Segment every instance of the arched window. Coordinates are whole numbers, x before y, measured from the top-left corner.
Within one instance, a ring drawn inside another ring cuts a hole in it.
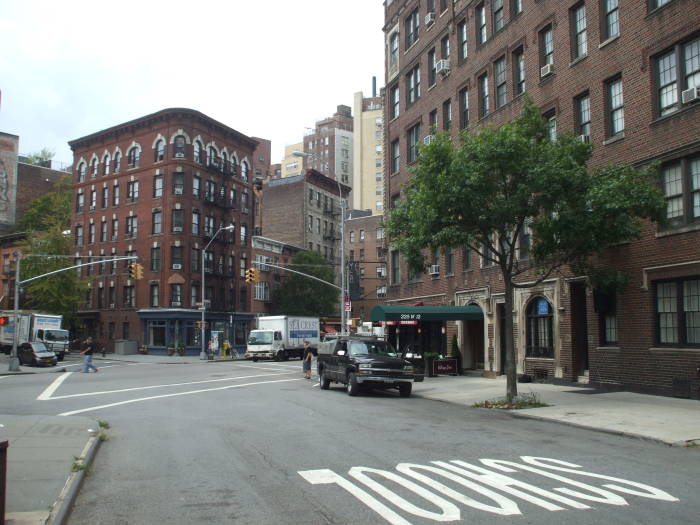
[[[175,138],[174,143],[174,154],[175,158],[185,158],[185,147],[186,141],[184,136],[180,135]]]
[[[85,181],[86,171],[86,166],[85,162],[81,162],[78,166],[78,182],[83,182]]]
[[[194,147],[193,151],[194,157],[194,161],[201,164],[203,160],[202,157],[202,146],[201,142],[197,140],[197,141],[194,142]]]
[[[157,162],[164,160],[165,154],[165,141],[161,139],[160,139],[156,142],[155,147],[155,156],[154,161]]]
[[[238,167],[236,157],[232,155],[231,158],[231,172],[232,176],[236,176],[238,172]]]
[[[221,152],[221,168],[226,174],[228,171],[228,156],[225,152]]]
[[[102,164],[103,166],[103,175],[105,176],[110,174],[110,158],[109,154],[105,154],[103,158]]]
[[[219,162],[218,153],[216,149],[212,146],[209,146],[208,153],[208,166],[217,168],[218,166],[219,168]]]
[[[247,161],[243,161],[241,164],[241,177],[244,181],[248,181],[249,173],[249,167]]]
[[[140,156],[140,152],[137,146],[133,146],[127,153],[127,161],[129,168],[135,168],[139,167]]]
[[[527,320],[527,340],[526,357],[533,357],[554,358],[553,330],[553,311],[549,302],[545,299],[541,297],[535,297],[529,304],[526,312]]]
[[[91,177],[94,178],[97,176],[98,172],[99,160],[95,157],[94,157],[91,162]]]
[[[114,162],[113,160],[114,166],[114,173],[119,173],[121,168],[121,152],[117,151],[114,155]]]

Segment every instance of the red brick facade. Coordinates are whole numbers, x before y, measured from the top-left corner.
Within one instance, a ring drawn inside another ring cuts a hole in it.
[[[562,275],[534,288],[516,292],[514,333],[518,372],[571,381],[588,374],[592,382],[618,384],[633,388],[686,395],[689,384],[697,396],[696,367],[700,366],[700,301],[696,292],[700,278],[700,131],[700,102],[682,101],[682,93],[700,83],[699,49],[700,3],[690,0],[673,0],[658,8],[656,1],[620,2],[618,8],[606,12],[607,3],[598,1],[506,0],[502,3],[489,0],[445,2],[446,10],[427,19],[426,2],[386,1],[385,25],[387,61],[385,97],[386,117],[386,210],[398,199],[408,178],[409,141],[429,136],[431,124],[444,130],[451,116],[451,131],[456,140],[461,127],[496,126],[517,116],[521,108],[519,56],[524,58],[524,91],[532,97],[557,134],[585,135],[594,148],[591,166],[613,163],[643,164],[660,162],[660,184],[668,196],[670,225],[647,225],[640,240],[607,251],[600,256],[603,265],[625,271],[629,283],[606,308],[597,303],[585,277]],[[446,333],[457,332],[466,367],[502,372],[501,341],[503,288],[498,269],[485,267],[474,253],[469,264],[462,249],[454,251],[451,264],[442,252],[435,261],[437,272],[408,281],[405,264],[392,265],[392,252],[388,254],[390,304],[474,304],[482,307],[484,322],[446,322]],[[551,327],[552,356],[534,358],[528,354],[528,338],[537,319]],[[449,63],[440,64],[441,71],[432,75],[428,57],[446,58],[445,42],[449,42]],[[416,67],[420,73],[420,97],[415,95]],[[465,92],[469,110],[468,123],[463,110]],[[419,136],[410,136],[415,125],[420,125]],[[399,144],[398,160],[391,144]],[[466,57],[463,53],[463,37],[466,33]],[[601,331],[606,322],[608,338]]]

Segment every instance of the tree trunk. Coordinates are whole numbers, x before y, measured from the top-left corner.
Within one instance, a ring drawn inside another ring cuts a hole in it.
[[[514,300],[514,289],[509,279],[505,277],[505,325],[506,359],[505,367],[507,380],[507,390],[506,397],[509,402],[513,400],[517,395],[517,383],[516,356],[514,344],[513,318]]]

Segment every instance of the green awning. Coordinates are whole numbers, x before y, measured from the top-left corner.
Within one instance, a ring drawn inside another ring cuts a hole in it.
[[[373,322],[380,321],[434,321],[457,320],[483,320],[483,313],[480,307],[474,305],[464,306],[396,306],[378,305],[373,308],[371,314],[371,319]]]

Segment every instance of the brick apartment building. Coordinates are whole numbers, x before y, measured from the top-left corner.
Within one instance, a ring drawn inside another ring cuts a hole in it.
[[[353,164],[353,119],[350,106],[338,105],[334,115],[317,122],[314,129],[305,135],[303,142],[303,151],[314,156],[303,159],[303,167],[313,169],[322,173],[328,177],[349,186],[352,184]]]
[[[84,332],[95,337],[99,345],[111,350],[118,339],[133,340],[155,352],[162,352],[176,342],[184,344],[188,353],[199,353],[201,334],[195,323],[200,320],[202,297],[206,300],[207,341],[216,330],[219,342],[227,338],[235,345],[244,345],[249,322],[252,318],[250,284],[245,283],[245,272],[252,264],[251,240],[254,224],[253,169],[269,170],[269,143],[259,151],[257,141],[197,111],[172,107],[69,142],[74,154],[73,232],[76,262],[88,262],[90,257],[135,255],[144,268],[143,280],[129,279],[127,261],[84,267],[81,275],[91,283],[85,306],[79,313]],[[234,230],[219,230],[233,224]]]
[[[283,267],[291,262],[297,252],[301,252],[302,248],[276,240],[260,236],[253,236],[252,245],[254,261],[252,267],[258,268],[259,281],[253,285],[253,290],[251,311],[257,315],[270,315],[274,304],[275,294],[289,274],[283,270],[269,265],[271,264]]]
[[[678,395],[697,395],[696,367],[700,365],[700,91],[700,3],[693,0],[647,0],[637,2],[562,0],[385,0],[386,75],[385,101],[386,209],[401,198],[410,165],[416,161],[417,147],[434,129],[449,130],[455,139],[462,129],[501,124],[519,115],[524,93],[532,97],[548,121],[551,135],[572,134],[593,144],[592,166],[613,162],[641,165],[660,162],[659,183],[667,198],[668,226],[647,225],[640,240],[621,245],[603,254],[605,264],[625,272],[629,283],[613,297],[600,298],[589,288],[585,276],[560,276],[515,294],[514,331],[518,372],[565,380],[586,380]],[[504,290],[497,268],[488,267],[470,250],[448,250],[434,254],[429,274],[410,276],[399,252],[388,251],[389,280],[387,305],[441,305],[442,317],[434,322],[393,326],[392,339],[400,344],[420,344],[423,348],[445,352],[453,333],[457,335],[465,367],[503,374]]]
[[[349,282],[348,287],[352,301],[352,311],[350,317],[358,322],[363,321],[369,321],[373,307],[386,301],[386,260],[385,253],[383,219],[382,215],[372,215],[370,210],[363,211],[351,210],[345,225],[347,258],[349,262]],[[353,293],[354,282],[358,284]]]

